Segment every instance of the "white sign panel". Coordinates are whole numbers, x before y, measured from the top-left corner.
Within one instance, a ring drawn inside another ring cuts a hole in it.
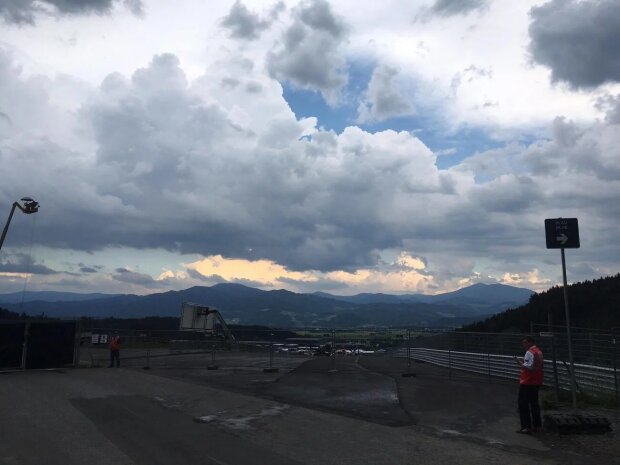
[[[180,322],[180,330],[213,330],[214,328],[215,311],[209,309],[209,307],[185,302],[182,306]]]

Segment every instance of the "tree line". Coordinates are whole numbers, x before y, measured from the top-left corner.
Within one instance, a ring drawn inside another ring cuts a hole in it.
[[[614,328],[620,332],[620,273],[613,276],[573,284],[568,286],[567,290],[569,305],[571,327],[589,328],[609,331]],[[566,326],[563,286],[554,286],[546,291],[532,295],[528,303],[520,307],[508,310],[490,317],[483,321],[462,327],[462,331],[503,332],[529,332],[532,323],[537,324],[547,324],[550,313],[553,325]]]

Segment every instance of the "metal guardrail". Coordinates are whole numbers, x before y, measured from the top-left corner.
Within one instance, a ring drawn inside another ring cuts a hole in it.
[[[419,348],[410,348],[410,358],[450,369],[476,373],[492,377],[518,380],[520,370],[511,356],[481,353]],[[577,384],[581,390],[605,393],[613,393],[617,388],[617,374],[612,368],[581,364],[575,364],[575,372]],[[567,365],[561,361],[557,361],[558,388],[569,390],[571,381]],[[545,365],[545,373],[544,384],[551,386],[555,384],[551,361],[546,360]],[[407,348],[402,348],[394,352],[394,356],[404,358],[408,356]]]

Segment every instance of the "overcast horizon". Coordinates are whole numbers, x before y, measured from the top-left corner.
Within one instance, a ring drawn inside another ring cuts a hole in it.
[[[27,195],[41,203],[40,212],[29,216],[16,211],[0,256],[0,293],[40,290],[146,294],[230,281],[258,288],[350,295],[365,292],[437,294],[479,283],[500,283],[540,291],[562,282],[560,251],[545,249],[545,218],[578,218],[581,248],[566,250],[568,281],[575,282],[619,273],[620,243],[615,237],[620,222],[620,3],[616,0],[437,0],[370,2],[311,0],[296,1],[100,0],[0,0],[0,215],[8,215],[12,203]]]

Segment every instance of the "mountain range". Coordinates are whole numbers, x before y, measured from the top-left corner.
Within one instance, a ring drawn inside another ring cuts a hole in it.
[[[133,295],[121,295],[30,292],[0,295],[0,306],[15,312],[61,318],[92,317],[143,318],[149,316],[179,316],[181,304],[185,302],[193,302],[218,308],[228,323],[248,325],[255,324],[277,327],[338,327],[397,326],[452,327],[481,320],[509,308],[517,307],[527,302],[533,294],[531,290],[498,284],[477,284],[452,292],[436,295],[409,294],[405,295],[377,294],[359,294],[352,296],[338,296],[325,293],[303,294],[282,290],[265,291],[233,283],[223,283],[208,287],[198,286],[179,291],[171,291],[143,296]]]
[[[0,302],[16,304],[17,303],[37,301],[60,302],[94,300],[102,298],[107,298],[119,296],[120,294],[86,293],[59,292],[57,291],[29,291],[25,292],[17,292],[4,294],[0,294]]]

